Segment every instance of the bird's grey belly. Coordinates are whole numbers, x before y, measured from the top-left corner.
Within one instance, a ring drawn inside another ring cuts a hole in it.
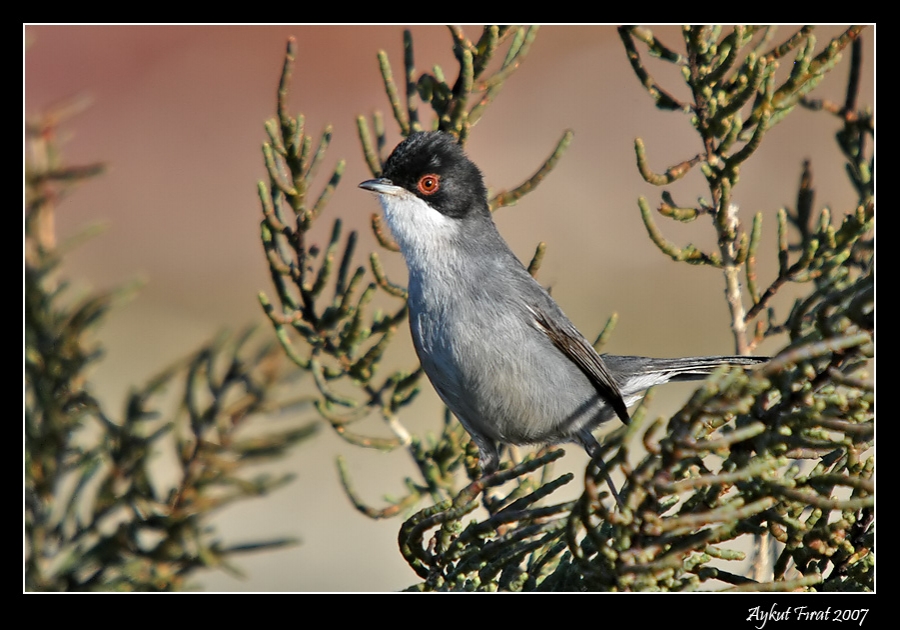
[[[497,441],[518,444],[559,442],[571,437],[585,427],[591,429],[612,416],[612,411],[600,399],[595,389],[581,371],[540,332],[524,323],[526,319],[513,311],[486,313],[478,320],[480,329],[464,328],[447,323],[467,320],[446,312],[423,314],[412,305],[410,322],[414,341],[423,367],[442,399],[468,429]]]

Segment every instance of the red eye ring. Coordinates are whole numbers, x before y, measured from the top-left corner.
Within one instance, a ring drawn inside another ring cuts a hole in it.
[[[431,195],[438,191],[440,187],[440,176],[433,174],[427,174],[422,176],[418,182],[417,187],[420,192],[425,195]]]

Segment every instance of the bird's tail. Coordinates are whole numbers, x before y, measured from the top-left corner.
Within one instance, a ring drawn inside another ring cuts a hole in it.
[[[610,370],[615,375],[620,387],[625,395],[645,390],[652,386],[668,382],[700,380],[722,365],[739,366],[752,366],[768,362],[771,357],[739,356],[708,356],[677,358],[656,358],[632,356],[602,355],[603,360]]]

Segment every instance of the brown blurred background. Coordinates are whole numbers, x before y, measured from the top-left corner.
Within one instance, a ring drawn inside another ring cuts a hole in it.
[[[274,113],[276,88],[287,37],[296,36],[298,53],[291,91],[292,108],[305,114],[310,132],[334,124],[334,138],[326,169],[343,156],[348,162],[343,181],[313,235],[326,240],[334,215],[361,231],[358,262],[375,246],[367,226],[377,201],[355,185],[368,176],[356,138],[355,115],[390,110],[379,79],[376,51],[386,49],[399,76],[402,71],[402,27],[252,26],[248,27],[26,26],[25,109],[28,116],[76,94],[89,93],[94,104],[62,129],[68,163],[106,162],[108,172],[84,185],[59,207],[58,232],[63,239],[98,221],[106,231],[69,255],[63,271],[82,288],[102,289],[140,278],[147,282],[136,298],[114,310],[99,336],[107,357],[93,368],[93,387],[112,410],[120,409],[128,388],[227,328],[263,321],[256,293],[271,290],[258,237],[259,210],[255,183],[265,176],[259,145],[266,139],[262,123]],[[575,131],[575,140],[555,171],[531,196],[495,215],[500,231],[526,263],[541,239],[549,246],[539,278],[588,337],[595,335],[613,310],[621,317],[607,351],[664,356],[729,353],[733,350],[721,276],[713,270],[673,263],[649,242],[635,202],[641,194],[657,205],[660,192],[644,182],[636,171],[633,138],[645,139],[651,165],[659,172],[701,150],[685,115],[657,110],[634,76],[613,26],[542,27],[529,55],[475,129],[466,149],[494,190],[515,186],[535,170],[568,127]],[[349,447],[324,427],[319,436],[301,446],[275,469],[298,473],[298,480],[269,497],[248,502],[221,513],[215,523],[227,543],[287,536],[302,538],[301,546],[237,559],[248,577],[239,580],[221,571],[204,572],[197,581],[206,590],[397,590],[418,580],[396,550],[397,519],[375,522],[355,512],[338,485],[334,457],[344,453],[363,498],[380,507],[383,494],[402,494],[402,478],[414,472],[402,453],[384,455]],[[766,215],[761,273],[764,282],[774,273],[775,209],[794,205],[803,159],[812,159],[817,207],[828,206],[840,217],[855,201],[833,138],[839,122],[827,114],[798,110],[770,132],[757,155],[746,164],[734,195],[746,222],[758,210]],[[450,36],[444,27],[412,27],[418,70],[440,64],[448,76],[456,76]],[[439,402],[426,382],[423,393],[402,419],[419,431],[439,429]],[[702,220],[686,226],[658,221],[673,242],[714,247],[713,230]],[[874,30],[867,30],[861,104],[874,104]],[[698,171],[667,189],[686,205],[706,192]],[[691,389],[675,386],[658,391],[652,411],[663,415],[685,401]],[[841,101],[847,75],[846,63],[825,80],[817,96]],[[411,366],[413,357],[407,333],[396,340],[392,361]],[[653,65],[659,80],[687,96],[671,66]],[[563,465],[580,473],[587,458],[572,448]],[[679,45],[678,27],[653,29],[672,47]],[[396,255],[387,267],[395,280],[404,280],[402,260]],[[824,26],[817,34],[821,43],[840,29]],[[792,27],[782,27],[774,41],[785,39]],[[388,120],[392,144],[401,138]],[[470,37],[477,37],[478,27],[465,27]]]

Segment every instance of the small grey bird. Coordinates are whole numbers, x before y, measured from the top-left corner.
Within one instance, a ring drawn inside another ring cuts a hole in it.
[[[408,266],[410,327],[415,348],[424,370],[440,397],[461,422],[478,447],[483,475],[498,470],[500,444],[580,443],[592,457],[599,445],[591,431],[614,416],[629,422],[628,407],[638,401],[649,387],[667,382],[701,379],[722,364],[751,365],[767,361],[767,357],[721,356],[662,359],[631,356],[599,355],[546,291],[531,276],[500,235],[492,219],[481,171],[465,154],[453,136],[442,132],[415,132],[397,146],[385,164],[382,177],[362,182],[360,187],[378,194],[387,222]]]

